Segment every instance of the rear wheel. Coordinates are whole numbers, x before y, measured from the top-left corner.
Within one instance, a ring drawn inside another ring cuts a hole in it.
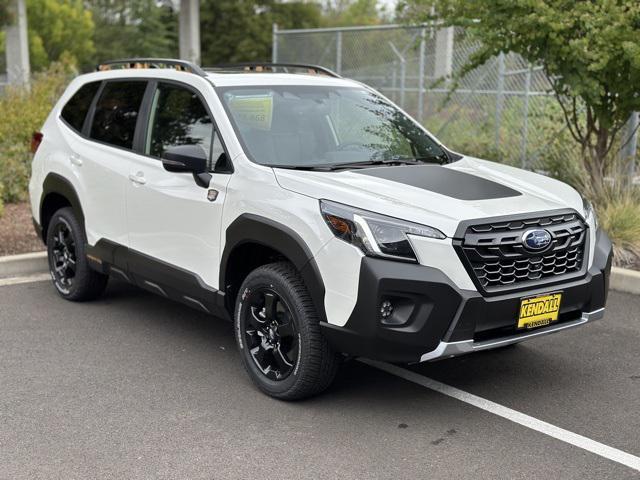
[[[259,389],[271,396],[286,400],[297,400],[320,393],[332,383],[340,360],[321,333],[317,313],[310,296],[297,270],[288,261],[262,266],[250,273],[243,283],[236,303],[235,326],[236,337],[245,369]]]
[[[71,208],[66,207],[57,211],[50,220],[47,231],[47,242],[48,258],[51,276],[55,287],[60,295],[67,300],[76,301],[90,300],[100,295],[107,286],[108,276],[95,271],[90,268],[86,256],[86,241],[84,230],[76,218]]]

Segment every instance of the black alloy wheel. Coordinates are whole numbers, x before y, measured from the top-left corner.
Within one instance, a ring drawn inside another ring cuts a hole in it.
[[[64,294],[68,294],[73,286],[77,268],[76,251],[75,241],[71,232],[71,228],[69,224],[64,218],[60,218],[58,222],[53,227],[53,234],[51,239],[53,242],[51,256],[51,270],[54,282],[57,288]]]
[[[316,307],[298,270],[289,262],[281,261],[257,267],[245,278],[237,294],[234,321],[236,339],[243,364],[250,378],[259,389],[272,397],[284,400],[298,400],[315,395],[327,389],[335,377],[341,358],[331,347],[322,333]]]
[[[87,244],[84,226],[80,223],[71,207],[64,207],[53,214],[47,226],[46,242],[48,253],[49,267],[52,279],[57,291],[63,298],[73,301],[83,301],[97,298],[105,290],[108,280],[108,275],[90,268],[86,252]]]
[[[249,308],[244,311],[247,317],[244,323],[244,338],[252,359],[260,371],[269,379],[275,381],[283,380],[289,376],[297,363],[300,351],[299,347],[298,334],[293,318],[291,310],[283,299],[274,290],[267,288],[260,288],[251,292],[247,300]]]

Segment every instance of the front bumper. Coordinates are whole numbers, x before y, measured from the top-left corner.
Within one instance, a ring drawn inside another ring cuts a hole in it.
[[[594,311],[582,313],[578,319],[557,324],[554,324],[548,327],[536,329],[525,333],[502,337],[491,340],[480,341],[468,340],[453,342],[441,341],[435,349],[422,355],[420,359],[421,362],[453,357],[474,352],[502,347],[513,344],[544,335],[557,332],[598,320],[604,317],[604,307]]]
[[[341,327],[322,322],[323,332],[332,346],[338,351],[352,355],[393,362],[410,363],[435,360],[498,347],[565,330],[602,318],[607,297],[612,255],[611,243],[604,232],[598,230],[592,267],[579,279],[565,280],[539,288],[484,297],[477,291],[459,289],[442,271],[428,267],[366,257],[362,259],[358,297],[355,308],[345,326]],[[562,291],[563,298],[558,321],[549,326],[533,330],[517,331],[515,325],[522,297]],[[386,299],[394,305],[393,314],[384,320],[381,315],[381,306]]]

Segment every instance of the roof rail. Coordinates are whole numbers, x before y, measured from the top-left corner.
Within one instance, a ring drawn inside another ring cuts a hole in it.
[[[212,67],[205,67],[205,71],[230,71],[241,70],[246,72],[275,73],[280,69],[285,73],[296,73],[288,71],[291,69],[306,70],[305,73],[309,73],[317,75],[325,75],[336,78],[342,78],[338,74],[327,68],[321,66],[310,64],[284,63],[256,62],[244,62],[246,63],[223,64],[216,65]]]
[[[106,61],[101,63],[96,66],[96,71],[104,71],[120,69],[152,69],[156,68],[173,69],[193,73],[200,76],[206,76],[206,72],[194,63],[188,61],[175,59],[153,58],[128,58]]]

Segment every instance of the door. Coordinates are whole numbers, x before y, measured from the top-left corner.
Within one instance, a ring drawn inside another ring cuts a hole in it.
[[[221,139],[216,133],[213,120],[201,97],[195,90],[181,84],[160,82],[150,96],[148,123],[141,152],[130,165],[127,193],[127,217],[130,249],[135,253],[144,254],[138,261],[146,261],[156,264],[147,271],[158,272],[159,265],[171,270],[194,275],[208,287],[218,288],[218,277],[220,258],[221,219],[227,186],[230,175],[216,171],[215,164],[219,158],[226,159]],[[187,144],[201,145],[208,154],[210,171],[214,173],[207,188],[198,185],[191,173],[170,173],[162,167],[161,155],[168,147]]]
[[[107,240],[125,246],[128,242],[125,201],[125,192],[130,162],[135,155],[132,150],[140,109],[147,84],[147,81],[106,81],[94,102],[93,115],[88,115],[85,139],[75,136],[75,141],[70,144],[71,150],[69,158],[80,184],[87,236],[90,245],[94,245],[101,240]]]

